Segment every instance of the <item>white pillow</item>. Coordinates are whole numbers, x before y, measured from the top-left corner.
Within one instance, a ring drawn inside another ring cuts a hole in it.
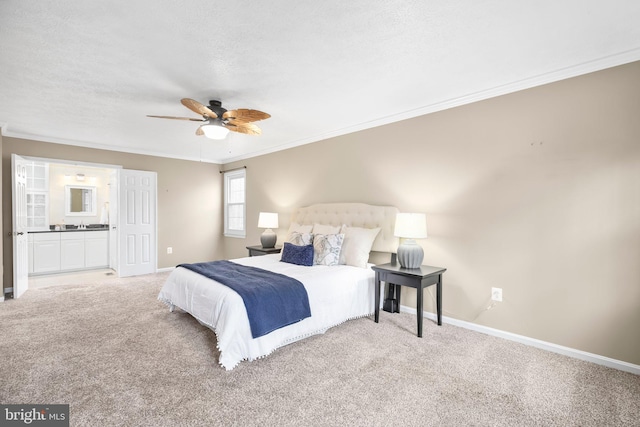
[[[325,265],[329,266],[338,265],[340,257],[340,253],[345,234],[330,234],[326,235],[322,234],[314,234],[313,240],[314,254],[314,264],[319,265]]]
[[[301,225],[295,222],[292,222],[289,227],[286,237],[286,241],[290,242],[291,237],[293,232],[304,233],[311,233],[313,226],[314,225]]]
[[[288,242],[298,246],[304,246],[312,244],[313,240],[313,235],[310,233],[301,233],[296,231],[292,231],[289,236]]]
[[[382,228],[373,228],[371,229],[355,227],[349,227],[343,224],[342,231],[344,238],[339,263],[357,267],[366,268],[371,248],[376,237]]]
[[[340,232],[341,226],[335,226],[320,224],[317,223],[313,225],[313,234],[324,234],[322,235],[339,234]]]

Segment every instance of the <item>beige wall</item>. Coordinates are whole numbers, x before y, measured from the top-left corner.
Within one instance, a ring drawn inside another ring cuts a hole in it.
[[[172,267],[179,263],[202,261],[222,258],[224,253],[222,247],[221,186],[220,166],[215,164],[195,162],[77,147],[12,138],[5,136],[2,141],[2,204],[3,226],[5,230],[11,230],[11,154],[15,153],[19,155],[114,165],[120,165],[127,169],[153,171],[157,173],[158,268]],[[4,287],[12,287],[12,239],[4,232],[3,244],[4,250]],[[168,255],[165,249],[171,245],[174,254]]]
[[[320,202],[353,201],[397,206],[403,212],[427,212],[429,238],[420,242],[425,250],[425,263],[448,268],[444,276],[444,311],[447,316],[640,365],[640,166],[640,63],[634,63],[548,85],[231,164],[225,168],[247,165],[248,234],[246,239],[225,238],[226,257],[245,256],[245,245],[259,243],[258,211],[280,212],[279,243],[283,239],[292,208]],[[504,301],[488,312],[491,286],[503,288]],[[403,303],[415,307],[415,292],[404,290]],[[425,298],[425,307],[433,312],[433,289]]]

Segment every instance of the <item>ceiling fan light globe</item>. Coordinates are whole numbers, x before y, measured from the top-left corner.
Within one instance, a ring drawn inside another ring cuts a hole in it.
[[[209,124],[201,126],[202,131],[203,131],[205,136],[210,139],[219,140],[225,139],[230,130],[222,126]]]

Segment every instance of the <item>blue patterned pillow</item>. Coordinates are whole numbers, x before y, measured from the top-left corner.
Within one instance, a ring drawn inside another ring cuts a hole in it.
[[[293,264],[305,266],[312,266],[314,259],[314,249],[313,245],[298,246],[285,241],[281,257],[281,261]]]

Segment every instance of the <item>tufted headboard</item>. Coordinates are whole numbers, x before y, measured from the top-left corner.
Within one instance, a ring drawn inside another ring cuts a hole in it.
[[[398,246],[398,238],[394,236],[395,217],[399,211],[396,207],[388,206],[378,206],[361,203],[323,203],[300,208],[293,213],[291,221],[305,225],[317,223],[338,226],[344,224],[355,227],[370,228],[380,227],[381,229],[372,246],[372,251],[380,252],[395,253]]]

